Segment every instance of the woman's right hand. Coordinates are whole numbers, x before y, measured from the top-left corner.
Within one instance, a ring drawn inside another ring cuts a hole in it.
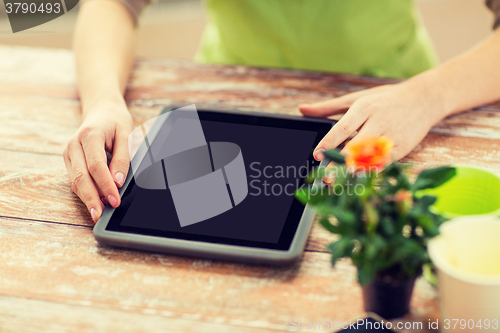
[[[69,141],[63,154],[72,190],[83,200],[95,224],[101,215],[106,202],[116,209],[120,204],[120,199],[118,188],[122,186],[128,171],[130,160],[128,146],[128,137],[132,129],[133,123],[132,118],[124,103],[100,103],[86,112],[84,120],[79,128]],[[107,152],[113,155],[108,168],[107,159]]]

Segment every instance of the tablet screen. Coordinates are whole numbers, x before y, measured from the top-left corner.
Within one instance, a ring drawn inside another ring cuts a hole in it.
[[[170,188],[162,189],[146,189],[137,185],[133,177],[122,197],[122,204],[114,212],[106,229],[116,231],[147,235],[262,248],[288,250],[301,217],[304,207],[293,195],[294,191],[302,185],[304,178],[313,167],[319,165],[312,157],[312,150],[331,127],[331,123],[255,116],[246,114],[223,113],[199,110],[198,115],[207,142],[229,142],[237,145],[240,149],[246,176],[248,193],[240,200],[234,190],[231,199],[232,207],[222,213],[195,223],[184,225],[176,204],[175,193]],[[212,189],[208,192],[203,192],[205,184],[200,178],[195,189],[191,188],[193,200],[189,202],[187,213],[201,209],[201,201],[197,202],[195,197],[200,193],[206,193],[207,201],[217,189]]]

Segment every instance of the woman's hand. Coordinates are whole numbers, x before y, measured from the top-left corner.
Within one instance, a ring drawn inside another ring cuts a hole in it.
[[[350,136],[358,131],[353,141],[365,136],[387,136],[394,141],[393,159],[400,159],[407,155],[412,149],[420,143],[434,125],[446,116],[446,108],[435,87],[417,84],[410,80],[398,84],[381,86],[353,93],[319,103],[300,105],[299,109],[305,116],[320,117],[326,117],[347,111],[343,117],[335,124],[327,135],[323,138],[315,149],[314,156],[318,161],[323,159],[325,150],[334,149]]]
[[[69,141],[63,154],[72,190],[85,204],[94,222],[98,220],[104,207],[103,203],[109,202],[112,207],[118,207],[120,203],[118,188],[123,185],[129,166],[128,136],[132,129],[133,122],[125,104],[115,103],[101,104],[93,107],[87,112],[83,123]],[[106,151],[112,154],[112,159],[108,168]]]

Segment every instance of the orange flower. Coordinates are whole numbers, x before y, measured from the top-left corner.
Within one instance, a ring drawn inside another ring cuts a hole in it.
[[[377,137],[372,136],[349,142],[345,147],[346,159],[346,163],[349,167],[353,167],[357,170],[370,171],[374,169],[378,170],[384,167],[390,159],[390,154],[393,147],[392,141],[388,138],[384,136]]]
[[[410,191],[401,189],[394,195],[394,201],[399,202],[412,202],[412,198],[413,198],[412,194]]]
[[[401,189],[394,196],[394,201],[396,202],[396,206],[400,213],[407,214],[413,206],[413,196],[411,192],[410,191]]]

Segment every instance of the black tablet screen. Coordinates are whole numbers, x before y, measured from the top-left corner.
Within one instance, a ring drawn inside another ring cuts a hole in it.
[[[242,198],[237,198],[237,194],[229,181],[227,186],[231,203],[231,208],[215,216],[182,226],[183,219],[175,198],[175,193],[168,188],[164,189],[145,189],[137,185],[133,178],[122,197],[122,204],[114,212],[106,230],[111,230],[149,235],[255,247],[288,250],[304,208],[293,196],[294,190],[301,186],[306,175],[317,163],[312,157],[312,150],[331,127],[331,124],[304,120],[281,119],[203,111],[198,111],[199,119],[207,142],[229,142],[237,145],[240,149],[245,171],[248,193]],[[193,187],[187,189],[188,196],[192,198],[185,214],[195,213],[205,200],[200,201],[200,192],[208,200],[217,194],[217,188],[206,190],[204,181],[200,177]],[[226,170],[224,178],[231,177],[230,170]],[[215,158],[215,151],[212,145],[211,158]],[[212,160],[212,169],[217,162]]]

